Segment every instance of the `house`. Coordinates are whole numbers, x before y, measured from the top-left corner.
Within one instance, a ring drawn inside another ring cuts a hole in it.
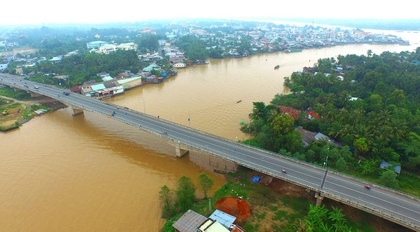
[[[174,221],[173,228],[178,232],[197,232],[197,228],[204,223],[207,219],[206,217],[192,210],[189,210],[181,216],[175,223]]]
[[[420,60],[413,60],[411,63],[411,64],[416,65],[420,65]]]
[[[228,228],[233,224],[236,219],[237,218],[220,210],[216,209],[209,217],[211,219],[215,221],[217,221],[223,225],[224,227]]]
[[[196,231],[199,232],[229,232],[229,230],[217,221],[209,218],[199,226]]]
[[[382,162],[380,164],[380,168],[383,169],[387,168],[391,166],[392,167],[393,165],[395,173],[400,174],[401,170],[401,168],[400,164],[395,165],[389,164],[391,163],[384,161],[386,160],[382,160]]]
[[[178,232],[246,232],[242,228],[234,223],[237,218],[220,210],[216,209],[208,218],[192,210],[189,210],[180,217],[177,221],[173,223],[173,228]]]
[[[138,45],[132,42],[128,43],[123,43],[119,44],[116,48],[122,50],[132,50],[137,51]]]
[[[98,52],[102,54],[108,54],[112,52],[115,52],[117,50],[117,46],[113,44],[106,44],[102,45],[102,46],[98,48]]]
[[[322,118],[311,108],[313,107],[308,107],[307,111],[306,112],[308,116],[308,117],[310,120],[317,119],[315,120],[319,120]]]
[[[184,68],[188,65],[184,64],[186,63],[181,62],[173,64],[173,67],[178,68]]]
[[[280,110],[280,113],[283,114],[288,114],[296,120],[298,119],[301,112],[300,110],[295,109],[291,107],[283,106],[279,106]]]
[[[309,145],[314,141],[325,141],[334,146],[338,147],[342,147],[342,144],[339,143],[330,138],[326,135],[322,133],[318,132],[314,132],[303,129],[304,128],[300,126],[295,129],[296,130],[297,130],[301,136],[302,138],[302,145],[305,147]]]
[[[107,42],[101,41],[93,41],[86,44],[88,50],[93,49],[97,49],[106,44],[108,44]]]
[[[50,59],[49,61],[53,63],[56,63],[61,61],[63,56],[59,55],[61,56],[57,56]]]
[[[4,64],[0,64],[0,71],[1,71],[7,68],[8,67],[8,63]]]

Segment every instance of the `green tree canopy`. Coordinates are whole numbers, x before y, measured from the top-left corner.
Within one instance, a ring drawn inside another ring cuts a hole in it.
[[[209,190],[213,187],[214,183],[214,180],[210,178],[203,172],[199,174],[198,179],[198,184],[199,188],[203,191],[205,198],[207,198],[207,194]]]
[[[177,203],[179,211],[185,211],[189,209],[195,202],[196,200],[195,195],[195,191],[196,189],[192,181],[189,177],[185,176],[183,176],[178,180],[177,185],[176,195],[177,197]]]

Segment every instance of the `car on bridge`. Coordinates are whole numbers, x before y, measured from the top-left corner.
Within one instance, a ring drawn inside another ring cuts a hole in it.
[[[69,92],[65,92],[64,90],[63,94],[67,96],[71,94]]]

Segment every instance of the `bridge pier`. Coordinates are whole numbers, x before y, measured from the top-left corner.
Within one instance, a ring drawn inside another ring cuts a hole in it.
[[[175,151],[176,157],[180,158],[184,156],[184,155],[189,153],[189,151],[184,149],[181,149],[181,145],[179,141],[178,143],[175,144]]]
[[[71,115],[75,116],[81,114],[83,114],[83,109],[73,106],[72,105],[73,114]]]
[[[37,98],[43,96],[43,95],[37,93],[31,92],[30,91],[30,96],[33,98]]]
[[[324,198],[324,196],[322,196],[320,192],[316,192],[315,194],[316,202],[316,206],[320,206],[321,205]]]
[[[235,173],[237,170],[239,165],[234,162],[218,157],[204,151],[199,151],[201,152],[191,152],[189,156],[190,161],[199,166],[207,170],[212,171],[218,173],[230,173],[228,172]]]

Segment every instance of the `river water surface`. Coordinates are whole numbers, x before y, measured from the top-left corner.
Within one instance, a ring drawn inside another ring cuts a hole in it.
[[[187,156],[181,159],[173,158],[174,148],[158,138],[134,128],[97,114],[89,112],[73,117],[68,108],[35,118],[18,129],[10,132],[0,134],[0,231],[158,231],[164,222],[160,217],[161,212],[158,194],[161,187],[165,184],[174,190],[177,181],[183,174],[195,180],[198,174],[203,171],[216,181],[212,192],[225,182],[224,176],[206,171],[191,163]],[[122,95],[109,99],[110,102],[165,119],[233,140],[242,140],[248,137],[239,130],[241,120],[248,123],[248,115],[252,109],[252,102],[262,101],[268,104],[275,94],[284,92],[283,85],[283,77],[288,76],[294,71],[300,71],[305,66],[311,66],[320,58],[326,58],[349,54],[367,54],[368,48],[378,55],[384,51],[398,52],[403,51],[413,51],[420,41],[418,34],[399,31],[400,36],[413,42],[411,46],[386,45],[351,45],[309,50],[298,53],[272,53],[237,59],[210,60],[210,64],[194,66],[179,70],[178,75],[169,79],[161,84],[143,86],[127,91]],[[280,70],[274,70],[274,66],[281,65]],[[198,198],[203,194],[197,192]]]

